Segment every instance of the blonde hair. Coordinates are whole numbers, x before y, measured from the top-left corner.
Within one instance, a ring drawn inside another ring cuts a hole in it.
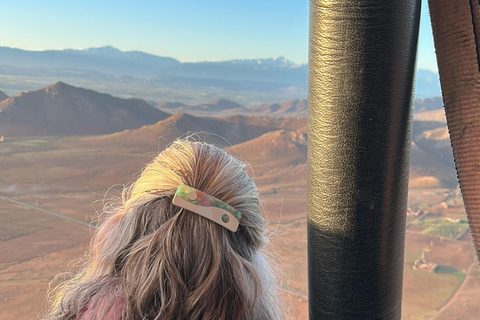
[[[121,319],[135,320],[146,319],[189,319],[230,319],[234,320],[253,319],[263,320],[281,319],[281,304],[279,300],[275,278],[262,252],[266,243],[264,220],[260,212],[259,195],[255,184],[245,171],[245,165],[222,150],[210,144],[178,139],[148,164],[136,182],[130,187],[124,189],[122,203],[98,228],[92,240],[85,267],[71,279],[66,281],[51,293],[52,303],[45,319],[66,319],[85,318],[85,310],[94,310],[90,313],[90,319],[101,319],[117,306],[121,305]],[[233,233],[209,220],[172,204],[172,199],[179,184],[185,184],[218,198],[242,212],[242,217],[238,231]]]

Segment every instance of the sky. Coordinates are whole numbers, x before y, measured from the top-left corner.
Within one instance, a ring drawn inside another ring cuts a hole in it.
[[[209,61],[219,61],[237,59],[252,59],[282,56],[298,64],[306,63],[308,54],[308,0],[244,0],[240,1],[222,0],[120,0],[112,1],[19,0],[15,1],[0,1],[0,11],[2,15],[0,22],[0,46],[12,47],[27,50],[44,50],[83,49],[110,45],[124,51],[138,50],[161,56],[172,57],[184,62]],[[419,68],[437,71],[427,5],[425,0],[422,5],[422,12],[417,64]]]

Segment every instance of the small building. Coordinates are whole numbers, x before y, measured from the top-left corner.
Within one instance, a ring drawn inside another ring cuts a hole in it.
[[[407,211],[407,216],[419,217],[420,216],[424,214],[423,210],[421,210],[413,211],[412,209],[408,208]]]
[[[419,259],[414,262],[413,267],[414,270],[419,270],[430,273],[434,273],[438,267],[438,264],[434,262],[428,261],[424,259]]]
[[[447,217],[443,219],[452,223],[465,223],[468,221],[460,219],[455,219]]]
[[[436,263],[431,261],[427,261],[426,257],[428,253],[432,251],[428,248],[423,248],[422,253],[421,259],[415,261],[413,265],[413,269],[415,270],[419,270],[424,271],[430,273],[435,273],[438,266],[438,264]]]

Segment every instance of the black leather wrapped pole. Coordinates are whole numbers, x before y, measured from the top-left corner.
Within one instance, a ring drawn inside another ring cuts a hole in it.
[[[411,133],[411,106],[420,10],[420,0],[329,0],[310,0],[309,94],[308,260],[309,276],[309,319],[401,319],[401,309],[405,227]]]

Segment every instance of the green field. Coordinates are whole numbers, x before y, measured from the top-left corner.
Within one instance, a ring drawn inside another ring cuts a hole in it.
[[[470,228],[467,222],[454,223],[443,219],[433,218],[426,218],[421,220],[417,220],[411,223],[414,225],[424,228],[422,233],[426,234],[454,239],[457,239],[463,235]]]
[[[5,142],[8,143],[10,143],[14,145],[30,147],[33,147],[47,143],[49,141],[37,139],[33,139],[31,140],[21,140],[9,142]]]

